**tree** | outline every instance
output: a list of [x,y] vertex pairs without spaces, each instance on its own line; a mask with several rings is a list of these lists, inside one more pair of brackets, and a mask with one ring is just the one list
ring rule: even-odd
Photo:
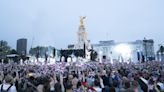
[[91,51],[91,60],[95,61],[98,55],[96,51],[92,50]]
[[164,46],[160,46],[158,51],[157,52],[157,57],[159,61],[160,57],[162,62],[164,59]]
[[10,49],[10,45],[9,47],[7,41],[5,41],[1,40],[0,43],[0,54],[5,54],[5,55],[9,53]]
[[[10,45],[9,47],[7,41],[5,41],[1,40],[0,43],[0,59],[5,59],[4,60],[4,62],[8,62],[8,58],[7,60],[6,55],[9,53],[10,49]],[[0,61],[1,61],[2,60],[0,60]]]
[[13,49],[9,51],[9,54],[18,54],[16,50],[14,49]]
[[160,50],[159,48],[161,54],[163,54],[164,50],[164,47],[162,46],[160,46]]

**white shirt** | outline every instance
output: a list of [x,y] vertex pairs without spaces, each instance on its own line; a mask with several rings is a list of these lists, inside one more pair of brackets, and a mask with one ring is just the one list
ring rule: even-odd
[[[16,87],[13,85],[9,90],[8,92],[17,92]],[[3,90],[7,90],[11,85],[9,84],[3,84]],[[1,90],[2,83],[0,86],[0,92]]]
[[94,87],[94,88],[96,91],[97,92],[102,92],[102,89],[98,87]]

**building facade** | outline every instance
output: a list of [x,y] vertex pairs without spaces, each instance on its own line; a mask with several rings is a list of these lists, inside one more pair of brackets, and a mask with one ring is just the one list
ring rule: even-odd
[[150,39],[150,40],[145,41],[143,40],[137,40],[133,42],[116,42],[113,40],[105,41],[101,41],[97,44],[92,44],[93,50],[95,50],[98,54],[98,56],[99,60],[103,58],[107,58],[106,59],[111,61],[115,60],[124,61],[131,61],[135,62],[142,61],[142,62],[144,61],[153,60],[155,58],[154,49],[154,41]]
[[19,55],[26,55],[27,53],[27,39],[23,38],[22,39],[18,39],[17,42],[17,51]]
[[143,52],[145,53],[143,53],[146,58],[144,59],[147,61],[154,60],[155,58],[154,44],[154,41],[152,39],[146,40],[148,39],[144,38],[143,43]]

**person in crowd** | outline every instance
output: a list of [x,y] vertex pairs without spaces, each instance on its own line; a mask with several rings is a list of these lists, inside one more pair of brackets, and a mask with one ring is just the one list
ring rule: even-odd
[[102,88],[100,86],[100,81],[97,79],[95,79],[94,82],[94,87],[93,87],[95,91],[96,92],[102,92]]
[[0,86],[0,92],[17,92],[16,87],[14,84],[14,80],[12,76],[10,75],[6,75],[4,79],[4,81]]
[[[5,92],[3,91],[12,92],[144,92],[145,88],[150,92],[157,92],[164,91],[163,89],[164,81],[164,73],[163,71],[164,67],[164,63],[162,62],[152,61],[154,62],[148,62],[136,64],[130,63],[129,64],[125,63],[112,63],[114,64],[107,63],[89,62],[85,63],[81,66],[80,66],[74,62],[75,63],[68,66],[63,65],[65,64],[57,63],[53,65],[31,65],[25,64],[27,65],[13,64],[0,64],[0,92]],[[139,81],[141,80],[142,82]]]

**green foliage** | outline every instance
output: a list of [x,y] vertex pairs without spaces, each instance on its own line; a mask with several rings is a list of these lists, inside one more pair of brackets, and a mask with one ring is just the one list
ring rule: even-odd
[[159,49],[162,54],[164,51],[164,47],[162,46],[160,46],[160,49]]
[[91,55],[91,60],[95,61],[98,55],[96,51],[92,50]]
[[0,43],[0,54],[8,54],[10,50],[10,46],[7,45],[9,44],[5,41],[1,40]]
[[9,51],[9,54],[18,54],[16,50],[14,49],[13,49]]
[[162,55],[164,52],[164,46],[160,46],[158,52],[157,50],[157,54],[161,53]]

